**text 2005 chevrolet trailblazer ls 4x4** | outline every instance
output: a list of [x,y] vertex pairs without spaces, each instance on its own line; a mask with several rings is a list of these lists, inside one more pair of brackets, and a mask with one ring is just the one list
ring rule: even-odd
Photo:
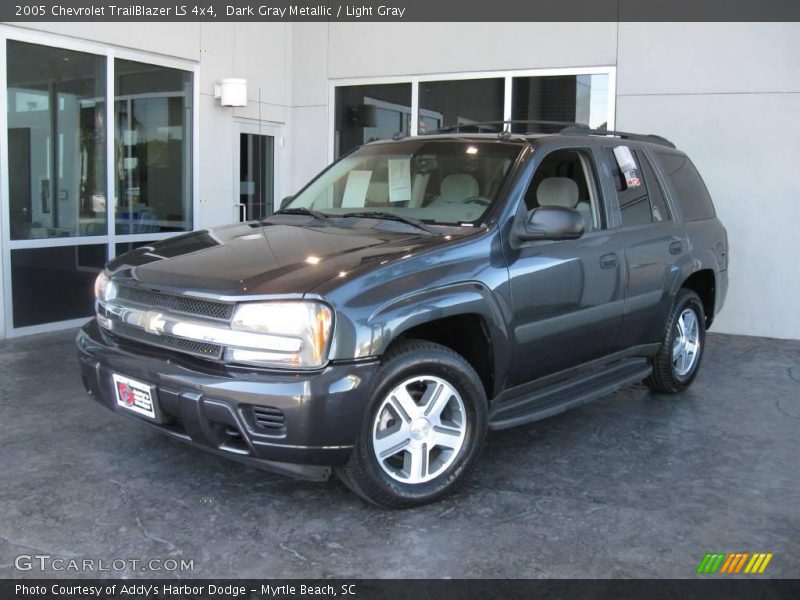
[[97,315],[77,336],[84,385],[95,400],[170,435],[241,461],[298,477],[324,480],[334,471],[356,493],[379,506],[406,507],[441,499],[462,482],[478,461],[486,432],[535,421],[642,380],[656,392],[678,393],[690,386],[701,364],[705,332],[723,303],[727,287],[727,236],[699,174],[687,156],[661,137],[605,133],[574,126],[555,134],[444,134],[369,143],[335,162],[269,218],[184,235],[127,253],[110,262],[96,281]]

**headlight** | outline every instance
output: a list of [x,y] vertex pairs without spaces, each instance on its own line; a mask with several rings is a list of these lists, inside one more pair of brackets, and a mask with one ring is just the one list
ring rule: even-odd
[[[285,338],[285,343],[273,349],[228,348],[225,359],[229,362],[289,368],[318,368],[325,364],[332,325],[333,317],[331,309],[322,303],[307,301],[291,301],[285,302],[245,303],[238,306],[234,313],[231,325],[233,331],[267,334],[280,338]],[[290,347],[299,349],[291,351],[285,350]]]
[[104,303],[115,298],[116,294],[116,285],[107,274],[103,271],[98,276],[95,281],[94,287],[95,297],[99,302]]

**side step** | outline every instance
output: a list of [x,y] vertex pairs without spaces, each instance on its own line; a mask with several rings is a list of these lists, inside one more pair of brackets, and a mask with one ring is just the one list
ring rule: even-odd
[[543,419],[559,413],[581,404],[610,395],[622,388],[641,381],[650,375],[651,367],[647,359],[642,357],[632,357],[615,362],[600,370],[594,370],[581,376],[563,379],[528,392],[497,399],[490,409],[489,428],[493,430],[503,429]]

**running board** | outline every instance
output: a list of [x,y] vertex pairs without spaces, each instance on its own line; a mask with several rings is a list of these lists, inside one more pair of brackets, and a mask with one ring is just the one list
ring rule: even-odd
[[590,401],[611,395],[623,387],[640,382],[651,374],[651,367],[647,359],[642,357],[632,357],[615,362],[600,370],[594,370],[584,375],[567,379],[562,379],[526,393],[512,395],[506,398],[500,397],[492,404],[489,417],[489,428],[493,430],[503,429],[543,419]]

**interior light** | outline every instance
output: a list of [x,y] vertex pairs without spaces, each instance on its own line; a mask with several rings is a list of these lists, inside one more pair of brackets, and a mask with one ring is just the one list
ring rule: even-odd
[[305,262],[309,264],[317,264],[319,263],[321,259],[319,257],[315,256],[312,255],[307,257]]
[[466,148],[466,153],[470,155],[474,155],[478,154],[479,150],[476,146],[470,146]]

